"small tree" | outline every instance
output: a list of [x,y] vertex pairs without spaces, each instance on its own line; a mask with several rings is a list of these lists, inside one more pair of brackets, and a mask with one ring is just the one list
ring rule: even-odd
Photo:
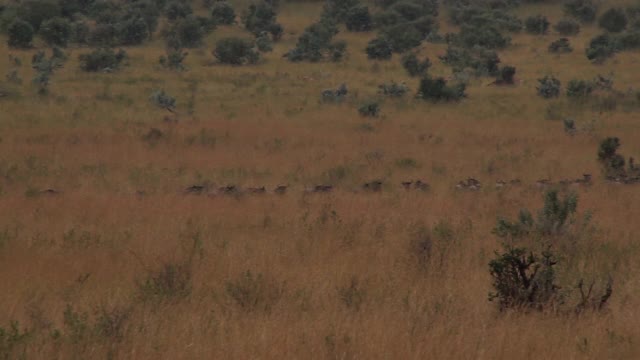
[[16,19],[8,28],[8,46],[16,48],[27,48],[31,47],[32,42],[34,34],[34,30],[32,26],[27,22],[20,19]]
[[591,23],[595,21],[597,13],[597,6],[595,5],[593,0],[570,0],[565,3],[565,13],[576,18],[584,23]]
[[617,151],[621,144],[619,138],[615,137],[609,137],[601,141],[598,152],[598,160],[602,165],[606,176],[617,177],[625,175],[625,158],[621,155],[617,153]]
[[264,53],[267,52],[271,52],[273,49],[273,43],[268,33],[266,32],[262,32],[256,39],[255,43],[258,50],[259,51]]
[[379,37],[375,38],[369,42],[365,50],[369,59],[380,60],[387,60],[391,59],[393,53],[393,49],[390,43],[385,37]]
[[230,37],[228,38],[224,38],[218,41],[213,53],[220,63],[233,65],[254,64],[259,60],[259,53],[255,51],[252,44],[246,40],[234,37]]
[[163,90],[154,90],[149,98],[152,103],[161,108],[173,113],[175,112],[176,104],[176,99],[168,94]]
[[627,17],[624,10],[619,8],[611,8],[602,15],[599,20],[599,26],[604,29],[610,32],[614,33],[618,33],[623,31],[627,27],[628,21]]
[[543,35],[547,33],[550,24],[548,20],[545,16],[539,15],[528,17],[525,21],[525,28],[528,33],[538,35]]
[[568,19],[564,19],[559,21],[554,26],[554,30],[558,33],[563,36],[567,36],[576,35],[580,32],[580,24],[574,20]]
[[561,81],[552,76],[547,76],[543,77],[545,78],[538,79],[539,84],[537,87],[537,91],[538,95],[542,97],[547,99],[559,96],[560,92],[561,85]]
[[40,36],[44,39],[47,44],[54,46],[60,46],[65,47],[69,41],[71,37],[72,33],[72,27],[70,22],[66,19],[60,17],[56,17],[45,21],[42,24],[39,32]]
[[550,44],[548,48],[549,52],[554,53],[568,53],[573,51],[573,49],[570,44],[569,40],[566,38],[561,38],[559,39],[554,41]]
[[236,14],[234,8],[226,1],[218,1],[213,4],[211,11],[212,18],[216,24],[225,25],[233,25],[236,21]]
[[584,99],[590,95],[594,89],[594,84],[590,81],[572,79],[567,85],[567,89],[566,91],[567,97],[574,99]]
[[172,70],[183,71],[187,69],[183,62],[186,57],[187,57],[188,53],[182,49],[178,48],[167,48],[166,55],[161,56],[159,59],[159,63],[164,67]]
[[96,49],[89,53],[79,55],[80,67],[83,70],[88,72],[109,71],[117,70],[123,63],[127,56],[126,52],[122,49],[117,52],[110,48],[104,48],[102,49]]
[[412,77],[425,76],[432,64],[428,58],[422,61],[420,61],[415,53],[411,52],[406,54],[402,58],[402,64],[407,73]]
[[496,80],[496,84],[503,85],[513,85],[514,83],[514,77],[516,73],[516,69],[515,67],[506,65],[501,68]]
[[448,85],[446,80],[443,77],[433,78],[426,76],[421,79],[419,86],[417,97],[422,99],[436,102],[443,101],[447,102],[450,101],[457,101],[465,97],[466,86],[462,83],[457,84],[452,86]]
[[386,28],[382,32],[382,34],[387,40],[395,53],[402,53],[412,49],[420,45],[424,37],[414,26],[408,23],[402,23]]
[[619,49],[619,47],[615,38],[608,34],[603,34],[597,36],[591,40],[588,46],[585,51],[588,59],[594,62],[600,63],[613,56]]
[[358,111],[361,116],[368,117],[378,117],[378,116],[380,112],[380,104],[376,101],[368,101],[359,107]]
[[372,21],[370,13],[368,7],[364,6],[355,6],[347,11],[345,22],[346,27],[349,31],[358,32],[362,32],[371,30],[372,25]]

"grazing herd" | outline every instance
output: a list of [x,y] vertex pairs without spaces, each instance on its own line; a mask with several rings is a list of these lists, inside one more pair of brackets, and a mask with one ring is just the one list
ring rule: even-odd
[[[270,190],[265,186],[243,188],[235,185],[229,185],[218,187],[207,185],[191,185],[180,192],[185,195],[231,196],[272,194],[279,195],[286,195],[290,189],[290,185],[278,185]],[[590,186],[594,180],[591,174],[583,174],[582,178],[572,179],[565,179],[554,182],[549,179],[538,179],[533,185],[537,188],[559,187],[563,188],[573,186]],[[417,191],[426,192],[431,189],[430,184],[421,179],[400,182],[400,186],[406,191]],[[389,187],[381,180],[374,180],[363,184],[357,192],[368,193],[379,193]],[[456,190],[478,191],[483,188],[482,182],[474,178],[468,178],[458,182],[455,186]],[[333,192],[337,187],[330,184],[321,184],[303,188],[302,194],[325,194]],[[640,184],[640,176],[636,177],[605,177],[606,183],[623,184]],[[524,183],[519,179],[497,180],[494,186],[497,190],[520,186]],[[51,196],[63,194],[59,190],[49,188],[35,192],[36,195],[45,196]],[[147,193],[143,191],[137,191],[136,194],[142,197]]]

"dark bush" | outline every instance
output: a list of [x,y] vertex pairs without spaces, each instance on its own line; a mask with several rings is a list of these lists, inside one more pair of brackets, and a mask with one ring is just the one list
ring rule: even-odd
[[423,99],[437,102],[442,101],[448,102],[449,101],[458,101],[466,96],[465,92],[466,88],[465,84],[457,84],[452,86],[448,85],[446,80],[443,77],[433,78],[426,76],[421,79],[419,86],[417,97]]
[[634,31],[631,31],[620,34],[615,37],[615,43],[616,49],[621,51],[624,50],[634,50],[640,48],[640,33],[639,29]]
[[613,177],[625,176],[625,158],[621,155],[617,153],[617,151],[621,144],[619,138],[615,137],[610,137],[603,140],[600,145],[598,151],[598,159],[602,166],[606,176]]
[[20,19],[16,19],[9,27],[7,32],[8,34],[8,46],[16,48],[27,48],[31,47],[34,34],[34,30],[30,23],[27,22]]
[[393,49],[389,41],[384,37],[375,38],[369,42],[365,50],[369,59],[382,60],[387,60],[391,59],[393,53]]
[[58,2],[54,0],[27,0],[19,3],[17,10],[18,18],[22,19],[30,23],[36,33],[38,32],[42,23],[48,19],[59,16],[61,10]]
[[116,28],[113,24],[98,24],[93,28],[89,34],[88,41],[91,45],[98,46],[112,46],[118,43],[118,32]]
[[355,7],[360,6],[360,0],[325,0],[324,5],[322,17],[328,19],[330,19],[338,23],[342,23],[345,22],[351,9]]
[[88,25],[83,21],[76,21],[71,24],[71,35],[70,42],[78,44],[87,44],[89,39],[90,29]]
[[604,29],[610,32],[614,33],[618,33],[623,31],[627,27],[628,21],[627,17],[624,10],[619,8],[611,8],[601,15],[599,19],[599,26]]
[[165,35],[170,46],[176,48],[180,47],[191,48],[199,47],[202,43],[205,33],[205,28],[204,30],[202,24],[195,16],[186,16],[188,17],[175,21]]
[[233,65],[254,64],[259,60],[259,53],[254,49],[253,44],[246,40],[234,37],[230,37],[228,38],[223,38],[217,42],[213,53],[220,63]]
[[472,49],[449,46],[445,55],[440,57],[443,62],[453,67],[453,71],[456,73],[461,72],[468,68],[474,70],[476,76],[498,76],[499,66],[501,60],[495,51],[477,47]]
[[346,50],[346,43],[342,42],[332,42],[333,38],[338,32],[336,25],[328,20],[323,20],[308,27],[298,39],[296,47],[284,55],[291,61],[297,62],[300,61],[307,61],[316,62],[324,59],[329,58],[335,61],[340,60]]
[[561,35],[566,36],[577,35],[580,31],[580,24],[574,20],[568,19],[564,19],[559,21],[554,26],[554,30]]
[[488,263],[495,293],[490,294],[490,300],[498,299],[501,310],[531,308],[541,310],[556,299],[559,287],[555,284],[556,278],[553,267],[556,263],[555,258],[551,252],[546,251],[539,255],[522,248],[507,247],[502,254],[496,253],[497,258]]
[[176,49],[172,48],[168,48],[166,51],[166,56],[162,55],[159,59],[159,63],[164,67],[173,70],[182,71],[187,70],[183,62],[189,53],[179,48]]
[[401,15],[394,11],[384,11],[374,14],[372,17],[374,26],[382,28],[398,24],[399,23],[404,21]]
[[368,7],[364,6],[357,6],[348,10],[345,21],[346,28],[350,31],[358,32],[362,32],[371,30],[372,26],[372,21],[370,13]]
[[559,96],[561,87],[561,81],[552,76],[545,76],[544,78],[538,79],[539,84],[536,89],[539,96],[547,99]]
[[394,97],[403,97],[410,89],[403,83],[399,84],[395,82],[389,83],[378,85],[379,91],[382,95]]
[[71,37],[72,28],[70,22],[66,19],[60,17],[56,17],[43,22],[40,29],[39,34],[48,45],[65,47],[69,41]]
[[273,43],[268,33],[266,32],[262,32],[256,39],[255,43],[258,50],[259,51],[264,53],[265,52],[271,52],[273,49]]
[[568,39],[566,38],[561,38],[559,39],[554,41],[550,44],[548,48],[549,52],[554,53],[568,53],[573,51],[573,50]]
[[150,37],[150,34],[147,23],[142,17],[133,17],[116,24],[118,44],[123,45],[138,45],[142,43]]
[[594,0],[570,0],[565,3],[565,13],[575,18],[584,23],[593,23],[596,19],[597,11],[597,7],[593,1]]
[[123,63],[127,56],[126,52],[122,49],[117,52],[110,48],[104,48],[100,49],[96,49],[89,53],[79,55],[80,67],[83,70],[88,72],[109,71],[113,71],[119,68]]
[[575,99],[583,99],[589,96],[594,90],[594,86],[592,82],[584,80],[578,80],[574,79],[569,81],[567,85],[566,93],[567,97]]
[[428,58],[422,61],[420,61],[415,53],[411,52],[406,54],[402,57],[402,65],[403,67],[411,77],[425,76],[432,64]]
[[425,38],[430,35],[434,35],[437,34],[438,26],[436,18],[429,16],[423,16],[409,23],[411,25]]
[[235,23],[236,19],[236,14],[234,8],[226,1],[218,1],[213,4],[211,11],[211,15],[213,20],[216,24],[225,25],[231,25]]
[[424,14],[422,12],[422,6],[416,3],[409,1],[401,1],[392,5],[388,10],[398,13],[404,20],[411,21],[415,20]]
[[322,91],[321,96],[323,102],[332,103],[340,103],[345,99],[348,94],[348,89],[346,84],[341,84],[338,88],[334,89],[326,89]]
[[461,46],[469,48],[477,46],[489,49],[500,49],[504,48],[510,44],[511,39],[501,34],[499,30],[492,26],[474,27],[476,26],[463,25],[460,32],[454,36],[453,41]]
[[365,103],[359,107],[358,111],[361,116],[368,117],[376,117],[379,115],[380,111],[380,106],[378,102],[376,101],[370,101]]
[[528,17],[525,21],[525,28],[528,33],[538,35],[542,35],[547,34],[550,23],[546,17],[541,15],[532,16]]
[[514,77],[516,73],[516,68],[512,66],[503,66],[500,70],[498,75],[496,79],[496,84],[501,85],[510,85],[514,84]]
[[251,4],[243,16],[243,21],[245,28],[256,36],[265,31],[272,34],[274,40],[278,40],[282,34],[283,31],[281,25],[276,22],[276,17],[277,15],[273,7],[266,2],[261,2],[257,4]]
[[602,34],[592,39],[589,44],[585,51],[588,59],[595,62],[601,62],[612,56],[619,50],[614,37],[608,34]]
[[415,27],[407,23],[402,23],[400,24],[391,26],[386,28],[381,31],[381,36],[385,37],[391,46],[394,52],[399,53],[405,52],[414,48],[420,45],[424,37]]
[[182,18],[184,18],[192,14],[193,14],[193,10],[188,2],[181,1],[175,0],[166,5],[165,14],[168,19],[173,21]]

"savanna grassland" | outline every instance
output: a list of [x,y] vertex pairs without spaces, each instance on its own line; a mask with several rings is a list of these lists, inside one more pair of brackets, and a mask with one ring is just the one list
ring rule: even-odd
[[[497,51],[503,64],[516,66],[515,85],[495,86],[493,76],[468,76],[465,99],[437,102],[416,99],[419,79],[408,77],[397,53],[388,61],[368,59],[364,49],[377,32],[348,32],[341,24],[336,39],[347,42],[346,57],[340,61],[292,62],[282,57],[323,11],[323,2],[281,2],[276,16],[285,33],[256,64],[220,65],[211,53],[218,40],[232,35],[252,39],[239,16],[249,1],[231,1],[238,14],[238,25],[219,25],[184,59],[185,72],[162,68],[157,59],[166,52],[162,31],[169,21],[163,17],[152,39],[136,46],[125,46],[128,64],[110,72],[81,72],[78,57],[93,47],[68,45],[64,65],[52,73],[46,93],[32,83],[31,56],[48,46],[37,36],[28,50],[7,46],[7,33],[0,35],[0,213],[0,356],[10,359],[451,359],[640,359],[640,245],[638,235],[640,185],[607,181],[597,152],[603,139],[617,136],[623,156],[640,156],[640,101],[634,90],[640,84],[639,53],[626,50],[596,64],[584,55],[590,39],[603,32],[596,23],[583,24],[579,33],[569,37],[574,52],[557,55],[546,49],[559,36],[551,28],[545,36],[511,32],[511,45]],[[488,265],[505,242],[494,229],[499,218],[516,218],[523,207],[536,214],[549,188],[577,196],[577,211],[572,214],[571,233],[555,233],[553,247],[558,259],[555,269],[563,300],[533,309],[502,308],[487,295],[495,290]],[[615,92],[597,92],[580,102],[567,98],[563,87],[572,79],[594,79],[598,74],[612,77]],[[437,58],[447,50],[446,41],[424,42],[414,51],[433,62],[428,74],[453,80],[452,69]],[[598,298],[610,278],[613,292],[603,308],[573,311],[580,298],[578,282],[593,283]],[[520,18],[542,13],[553,24],[565,17],[560,1],[521,5],[508,11]],[[563,85],[561,96],[547,99],[537,95],[538,78],[553,74]],[[389,81],[406,82],[410,92],[402,98],[383,98],[377,86]],[[345,83],[350,91],[342,103],[323,103],[321,93]],[[158,88],[176,98],[175,110],[169,111],[148,100]],[[441,3],[438,33],[458,32]],[[376,118],[359,115],[360,105],[376,98],[381,112]],[[401,182],[420,179],[431,186],[425,191],[403,189]],[[585,173],[594,175],[590,184],[558,185],[561,180],[581,178]],[[456,188],[457,183],[470,177],[482,182],[478,190]],[[381,191],[364,191],[363,183],[381,180]],[[605,1],[600,8],[631,5],[631,1]],[[11,69],[17,69],[21,83],[3,79]],[[334,187],[324,194],[307,190],[319,184]],[[207,15],[206,6],[194,0],[195,13]],[[244,189],[264,186],[266,194],[251,194]],[[226,195],[218,188],[234,185],[239,191]],[[284,195],[272,193],[278,185],[289,185]],[[567,117],[575,120],[575,130],[565,130]],[[493,186],[499,180],[517,180],[521,183]],[[537,187],[539,179],[548,179],[554,184]],[[193,185],[204,190],[186,192]]]

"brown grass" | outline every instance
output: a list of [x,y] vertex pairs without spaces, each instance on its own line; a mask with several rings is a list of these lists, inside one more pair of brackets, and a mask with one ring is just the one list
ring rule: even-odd
[[[159,38],[147,46],[128,49],[131,65],[114,74],[88,74],[78,71],[77,55],[87,49],[73,49],[69,63],[52,77],[51,94],[40,98],[31,84],[30,52],[10,50],[0,41],[0,69],[9,69],[6,53],[22,57],[20,96],[0,100],[0,285],[0,327],[7,328],[11,320],[35,332],[24,350],[28,358],[109,358],[153,359],[236,358],[435,359],[588,358],[631,359],[640,357],[640,324],[635,310],[640,306],[636,225],[640,195],[637,187],[616,186],[603,182],[596,159],[597,143],[606,136],[620,136],[624,155],[640,155],[637,107],[601,113],[562,99],[546,101],[535,96],[536,79],[550,72],[564,81],[614,72],[616,89],[625,90],[639,82],[638,53],[623,53],[599,67],[588,63],[582,47],[599,30],[589,26],[571,40],[575,52],[560,57],[546,53],[546,47],[556,36],[514,35],[512,47],[500,53],[503,63],[517,66],[517,87],[487,87],[488,79],[474,79],[468,90],[469,98],[458,104],[431,104],[413,100],[385,101],[381,119],[359,118],[357,104],[375,95],[377,85],[385,80],[407,81],[414,92],[417,82],[406,77],[396,57],[375,71],[362,50],[372,34],[340,34],[349,44],[349,60],[343,63],[291,64],[280,58],[318,13],[318,5],[286,5],[280,17],[287,34],[261,65],[235,68],[210,64],[215,39],[240,29],[217,29],[202,50],[190,51],[187,73],[165,72],[156,61],[163,51]],[[514,216],[520,208],[540,209],[543,193],[531,185],[539,178],[577,178],[586,172],[596,174],[594,186],[579,189],[581,215],[592,210],[596,229],[580,248],[588,249],[576,269],[559,268],[568,283],[612,274],[616,285],[607,312],[579,316],[501,313],[486,299],[491,287],[487,264],[500,242],[490,233],[498,216]],[[138,284],[164,264],[183,262],[195,242],[197,248],[192,263],[192,290],[187,297],[157,302],[142,302]],[[79,342],[70,341],[63,317],[66,305],[87,316],[88,327],[94,328],[100,308],[126,311],[121,338],[90,334]],[[249,186],[291,184],[291,192],[283,197],[214,197],[181,195],[185,187],[205,182]],[[436,239],[440,258],[422,267],[409,249],[418,227],[434,228],[439,224],[452,230],[452,239]],[[229,294],[228,287],[249,271],[261,279],[255,294],[259,307],[244,309]],[[147,98],[156,87],[178,97],[179,123],[164,124],[165,111],[152,107]],[[553,103],[581,126],[592,124],[592,130],[570,137],[563,132],[562,121],[546,119],[544,110]],[[343,105],[319,104],[320,91],[347,82],[353,97]],[[449,75],[449,69],[436,60],[445,47],[428,43],[420,51],[432,59],[435,74]],[[404,179],[426,179],[433,188],[427,193],[406,193],[399,185]],[[480,192],[455,192],[454,183],[471,175],[486,184]],[[354,192],[362,183],[379,178],[389,184],[380,195]],[[559,5],[523,7],[522,14],[545,12],[553,22],[562,16]],[[356,278],[360,307],[348,307],[340,296]],[[330,182],[338,189],[328,195],[302,195],[303,187]],[[492,188],[494,180],[522,178],[524,185],[499,191]],[[199,82],[192,116],[187,111],[189,81]],[[153,127],[165,135],[153,146],[141,139]],[[29,196],[29,189],[61,189],[60,196]],[[413,158],[416,168],[398,167],[398,159]],[[146,197],[135,197],[136,190],[146,191]],[[57,341],[51,334],[57,329],[62,335]]]

